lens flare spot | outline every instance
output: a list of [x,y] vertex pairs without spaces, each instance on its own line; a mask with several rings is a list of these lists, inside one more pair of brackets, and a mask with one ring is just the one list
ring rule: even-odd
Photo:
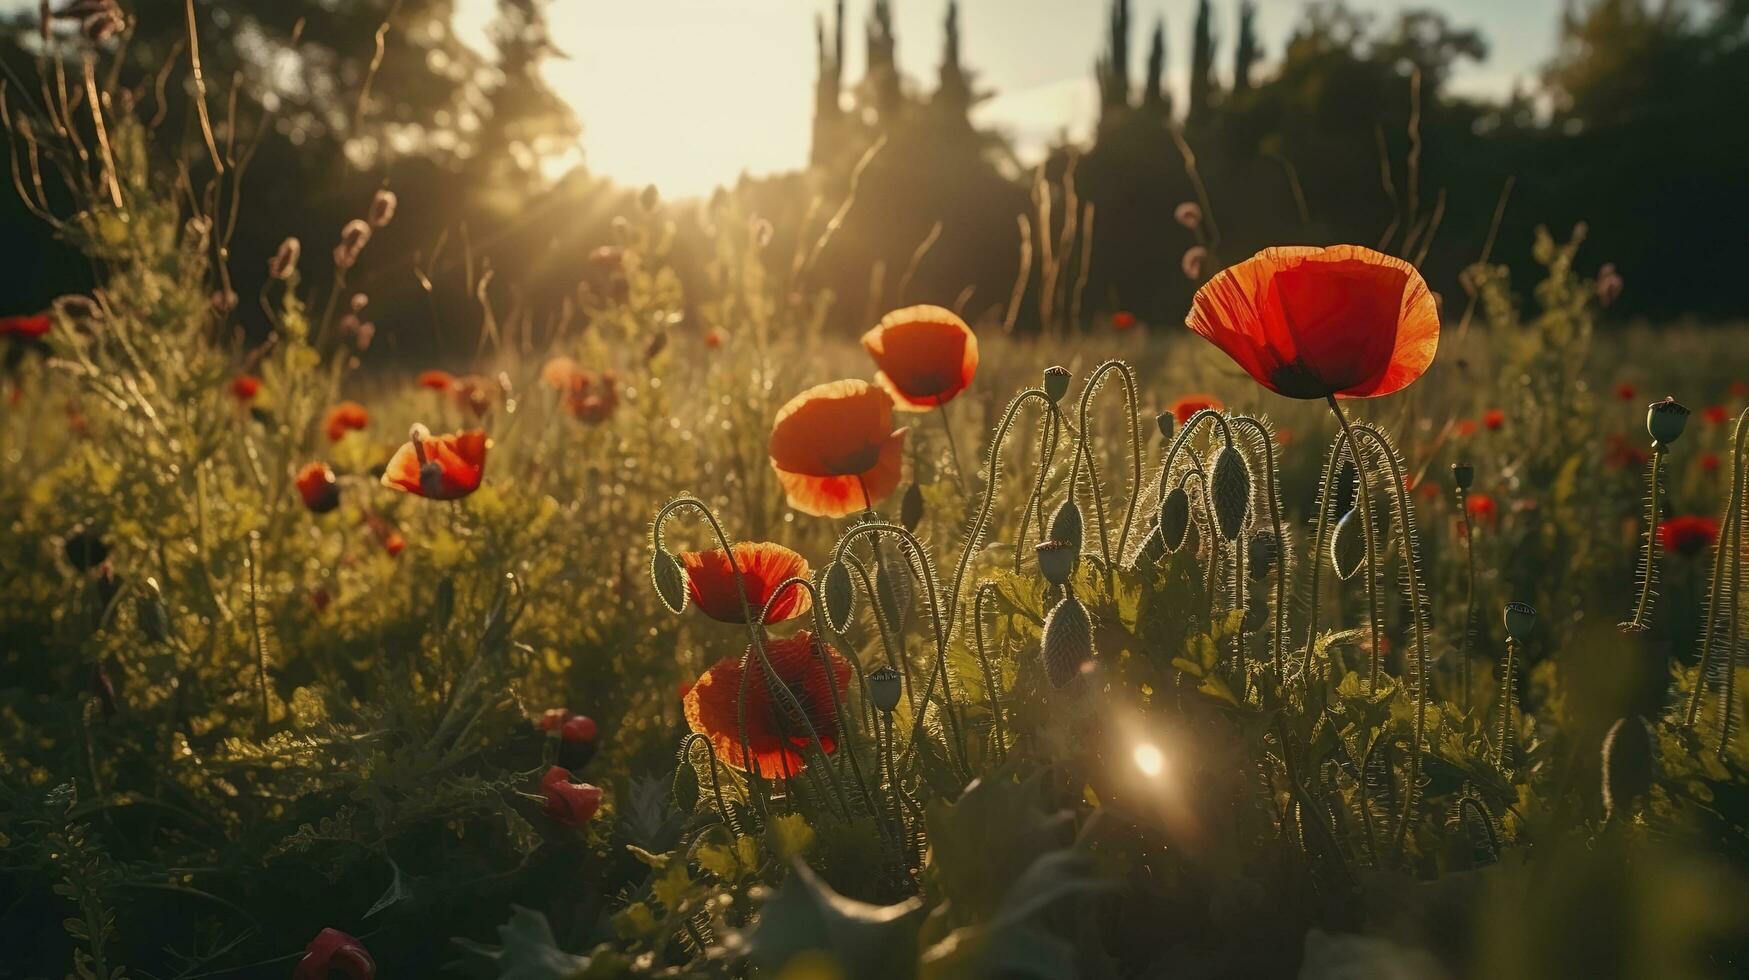
[[1143,775],[1150,778],[1157,778],[1164,772],[1166,765],[1166,758],[1158,747],[1150,743],[1140,743],[1134,748],[1132,756],[1134,764]]

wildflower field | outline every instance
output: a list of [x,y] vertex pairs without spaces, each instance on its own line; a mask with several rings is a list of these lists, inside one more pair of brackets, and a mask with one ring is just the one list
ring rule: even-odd
[[[653,190],[622,201],[608,243],[579,256],[566,315],[535,322],[488,288],[517,270],[468,270],[480,342],[469,360],[381,356],[370,296],[351,283],[399,219],[436,203],[383,186],[325,241],[286,237],[247,296],[231,278],[243,147],[189,122],[189,157],[162,153],[151,99],[113,85],[96,56],[49,71],[40,99],[6,101],[16,193],[89,264],[95,286],[0,323],[0,978],[604,978],[1728,977],[1749,966],[1749,591],[1749,327],[1599,323],[1624,284],[1574,227],[1537,231],[1529,280],[1482,256],[1442,295],[1422,277],[1411,242],[1220,252],[1205,197],[1167,214],[1195,239],[1180,268],[1195,298],[1163,323],[1116,310],[1025,331],[942,298],[875,310],[858,335],[830,328],[834,297],[804,275],[856,202],[853,192],[781,236],[736,193],[699,205],[709,242],[701,278],[681,274],[673,206]],[[1074,267],[1023,264],[1014,305],[1040,291],[1074,290]]]

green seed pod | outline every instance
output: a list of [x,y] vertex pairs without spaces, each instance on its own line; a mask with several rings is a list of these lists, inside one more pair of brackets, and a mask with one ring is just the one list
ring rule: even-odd
[[847,628],[854,610],[855,588],[848,568],[842,561],[834,561],[824,570],[822,589],[824,613],[828,626],[835,632],[841,633]]
[[1517,601],[1505,604],[1503,616],[1505,628],[1510,637],[1521,642],[1526,641],[1536,626],[1537,612],[1531,605]]
[[1649,793],[1656,774],[1656,757],[1652,731],[1643,718],[1636,716],[1617,720],[1609,730],[1602,744],[1602,800],[1606,820],[1612,819],[1617,808],[1630,808]]
[[1233,541],[1238,538],[1249,509],[1252,483],[1248,465],[1243,455],[1234,446],[1226,445],[1218,452],[1211,469],[1210,488],[1214,514],[1219,531],[1226,540]]
[[657,549],[653,552],[650,569],[651,579],[661,602],[671,613],[680,614],[687,606],[687,591],[684,574],[677,559],[663,549]]
[[1190,521],[1190,500],[1187,492],[1180,486],[1171,490],[1163,503],[1159,517],[1159,525],[1164,546],[1169,553],[1176,553],[1184,544]]
[[1053,540],[1040,543],[1035,546],[1040,572],[1051,585],[1062,586],[1066,584],[1074,569],[1079,553],[1067,543]]
[[1176,418],[1172,412],[1161,412],[1156,415],[1156,424],[1164,440],[1168,441],[1172,439],[1175,430]]
[[1273,530],[1263,529],[1256,532],[1251,536],[1248,547],[1248,576],[1254,582],[1260,582],[1267,578],[1274,569],[1274,563],[1278,560],[1280,549],[1278,536]]
[[1043,389],[1052,402],[1060,402],[1068,391],[1071,375],[1067,368],[1058,365],[1054,365],[1045,369],[1043,373]]
[[1073,499],[1067,499],[1056,509],[1050,521],[1049,534],[1051,540],[1065,544],[1078,554],[1083,546],[1083,520],[1078,506]]
[[1366,554],[1365,524],[1359,507],[1351,510],[1338,521],[1330,544],[1330,557],[1334,571],[1340,580],[1348,580],[1356,574],[1365,562]]
[[924,498],[919,485],[915,481],[909,485],[902,498],[900,512],[900,520],[902,525],[907,531],[915,532],[924,514]]
[[1664,400],[1648,405],[1647,422],[1647,431],[1656,444],[1667,446],[1675,441],[1683,433],[1690,411],[1668,395]]
[[1473,485],[1474,477],[1474,468],[1469,462],[1458,462],[1451,465],[1451,472],[1454,486],[1460,490],[1467,491]]
[[885,713],[890,713],[897,707],[902,693],[902,678],[900,673],[890,665],[884,665],[867,674],[868,690],[870,699],[878,709]]
[[1082,604],[1072,593],[1066,595],[1047,615],[1044,625],[1041,652],[1048,679],[1053,688],[1062,688],[1091,667],[1094,652],[1090,616]]

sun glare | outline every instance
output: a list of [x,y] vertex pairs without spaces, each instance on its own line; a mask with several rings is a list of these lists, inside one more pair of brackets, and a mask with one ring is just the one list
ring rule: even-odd
[[1156,745],[1144,742],[1135,746],[1132,756],[1134,763],[1139,771],[1148,778],[1156,778],[1163,774],[1166,766],[1166,760],[1164,754]]

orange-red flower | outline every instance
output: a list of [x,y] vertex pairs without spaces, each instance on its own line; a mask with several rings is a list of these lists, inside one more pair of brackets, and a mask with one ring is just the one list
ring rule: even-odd
[[340,502],[340,490],[334,473],[325,462],[310,462],[297,473],[295,483],[304,504],[312,513],[325,513],[336,509]]
[[902,449],[906,428],[893,429],[894,400],[886,391],[861,380],[847,379],[815,386],[799,394],[778,411],[767,447],[771,462],[792,508],[814,516],[839,517],[871,507],[898,487],[902,470]]
[[444,392],[449,391],[455,382],[453,376],[442,370],[433,369],[424,371],[417,376],[417,386],[437,391]]
[[53,321],[49,315],[13,315],[0,317],[0,337],[16,338],[28,340],[42,338],[52,329]]
[[1503,427],[1507,416],[1502,409],[1490,409],[1485,412],[1482,418],[1482,423],[1489,431],[1497,431]]
[[[808,578],[811,571],[805,558],[789,548],[770,542],[741,542],[733,546],[734,565],[739,567],[747,602],[756,618],[783,581],[793,577]],[[719,548],[700,552],[684,552],[679,556],[687,578],[690,597],[702,612],[716,620],[732,623],[746,622],[728,553]],[[803,614],[811,608],[811,594],[805,589],[793,587],[785,590],[772,607],[767,623],[779,623]]]
[[293,970],[292,980],[330,980],[337,977],[347,980],[375,980],[376,966],[369,952],[357,938],[333,928],[323,928],[307,946],[305,953]]
[[1186,325],[1224,351],[1262,385],[1282,395],[1303,399],[1374,397],[1397,392],[1419,378],[1434,360],[1440,329],[1437,305],[1422,276],[1409,263],[1360,246],[1270,248],[1221,272],[1198,290]]
[[343,401],[329,410],[324,420],[324,430],[329,441],[336,442],[345,436],[348,431],[365,429],[369,421],[368,412],[364,406],[354,401]]
[[470,375],[453,379],[449,390],[459,408],[477,419],[485,417],[502,396],[502,391],[496,382],[489,378],[478,375]]
[[1477,432],[1479,427],[1476,421],[1472,419],[1461,419],[1456,424],[1456,434],[1460,437],[1467,437],[1472,436]]
[[484,429],[473,429],[434,437],[422,426],[415,426],[410,440],[399,448],[386,466],[381,482],[385,486],[431,499],[450,500],[461,498],[473,492],[480,485],[489,443]]
[[1730,420],[1730,411],[1725,405],[1711,405],[1702,410],[1702,417],[1708,424],[1721,425]]
[[720,349],[726,341],[728,335],[719,327],[713,326],[704,333],[703,342],[706,348],[712,350]]
[[918,305],[891,312],[861,338],[863,345],[879,367],[875,380],[889,393],[899,409],[906,411],[927,411],[948,402],[971,384],[979,362],[977,337],[959,316],[939,306]]
[[1492,525],[1498,521],[1498,506],[1494,498],[1486,494],[1480,493],[1472,493],[1467,496],[1465,506],[1468,514],[1472,521],[1478,524]]
[[[746,684],[745,720],[751,760],[743,757],[737,708],[742,684],[742,655],[729,655],[711,665],[684,696],[684,711],[690,730],[708,735],[719,760],[743,771],[755,767],[765,778],[778,778],[801,771],[806,764],[801,750],[810,744],[807,729],[780,696],[775,697],[756,655],[750,650],[747,659],[753,671]],[[825,665],[815,651],[814,637],[806,629],[786,638],[768,642],[765,647],[776,679],[788,688],[828,754],[836,750],[837,723],[833,713],[834,696],[842,703],[847,691],[852,667],[838,652],[821,642],[826,659]]]
[[604,795],[603,790],[591,784],[573,782],[571,771],[554,765],[543,776],[540,783],[545,801],[543,813],[566,826],[579,826],[588,822],[598,810]]
[[572,358],[565,356],[555,356],[546,361],[542,368],[540,377],[542,384],[561,392],[570,392],[584,376],[577,362]]
[[1212,394],[1202,393],[1193,393],[1181,397],[1174,402],[1170,409],[1180,427],[1185,426],[1198,411],[1206,410],[1220,411],[1224,409],[1224,403]]
[[229,389],[231,394],[237,401],[245,403],[253,400],[259,393],[263,383],[259,377],[248,374],[240,374],[230,382]]
[[1721,458],[1717,453],[1711,452],[1706,452],[1698,457],[1698,463],[1700,467],[1704,472],[1711,473],[1717,472],[1721,466]]
[[1692,557],[1714,544],[1718,534],[1718,521],[1712,517],[1701,515],[1678,515],[1664,520],[1659,527],[1660,543],[1666,551]]
[[1618,399],[1627,402],[1634,402],[1637,396],[1637,390],[1631,383],[1623,382],[1616,387],[1615,394]]
[[1130,311],[1118,311],[1112,315],[1111,322],[1113,329],[1120,331],[1126,331],[1137,325],[1137,317]]

